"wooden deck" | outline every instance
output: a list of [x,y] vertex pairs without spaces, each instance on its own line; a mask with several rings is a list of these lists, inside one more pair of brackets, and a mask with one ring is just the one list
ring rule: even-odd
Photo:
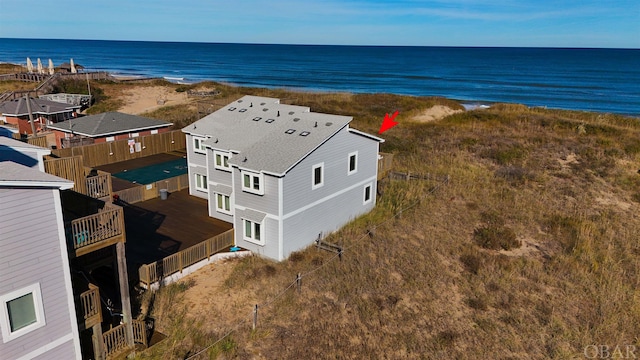
[[190,195],[187,189],[181,191],[170,193],[167,200],[162,200],[158,198],[138,203],[125,207],[125,218],[127,239],[126,248],[127,261],[131,266],[130,276],[140,265],[151,263],[190,247],[232,228],[232,224],[208,217],[207,201]]

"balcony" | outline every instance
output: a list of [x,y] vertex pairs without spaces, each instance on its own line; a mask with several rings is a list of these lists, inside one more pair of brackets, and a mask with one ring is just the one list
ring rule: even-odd
[[101,308],[99,288],[91,283],[88,284],[89,289],[78,296],[75,302],[78,316],[79,330],[82,331],[90,328],[102,322],[102,313]]
[[67,223],[65,227],[69,249],[74,257],[78,257],[120,242],[125,242],[125,236],[124,213],[121,207],[104,206],[98,213],[74,219]]

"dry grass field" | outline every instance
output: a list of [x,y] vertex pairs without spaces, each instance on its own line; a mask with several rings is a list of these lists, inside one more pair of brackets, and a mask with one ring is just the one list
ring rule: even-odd
[[[354,116],[353,127],[376,134],[385,113],[400,110],[399,125],[385,133],[381,151],[395,153],[395,170],[420,174],[450,175],[448,184],[424,180],[383,180],[376,209],[332,235],[329,240],[346,248],[342,259],[311,247],[278,264],[255,256],[213,265],[155,293],[146,293],[139,299],[167,339],[135,356],[139,359],[511,359],[583,359],[594,355],[594,345],[622,349],[640,348],[640,173],[640,119],[604,114],[528,108],[520,105],[497,104],[488,109],[453,113],[439,120],[424,121],[424,111],[436,105],[462,110],[456,102],[438,98],[419,98],[380,94],[370,95],[296,93],[279,90],[236,88],[212,83],[201,85],[222,91],[217,99],[224,102],[248,94],[280,97],[284,102],[311,107],[312,111]],[[182,127],[198,117],[191,103],[157,109],[145,115],[168,119]],[[108,98],[102,106],[119,108],[127,84],[100,84]],[[254,305],[259,304],[256,330],[252,329]],[[294,281],[298,273],[303,274],[300,292]],[[170,84],[181,92],[186,88]]]
[[[377,208],[332,236],[331,241],[346,247],[342,261],[332,254],[309,248],[278,264],[255,256],[214,266],[142,299],[149,305],[159,329],[170,338],[136,356],[140,358],[301,359],[324,358],[394,358],[509,359],[584,358],[593,355],[594,345],[614,347],[640,346],[640,246],[638,242],[640,189],[640,124],[637,119],[601,114],[525,108],[518,105],[497,104],[490,109],[456,113],[435,122],[413,121],[426,109],[434,105],[460,106],[445,99],[403,97],[388,95],[308,94],[242,88],[238,91],[291,99],[296,104],[310,106],[313,111],[354,115],[353,127],[375,133],[385,112],[400,110],[400,125],[384,134],[386,141],[380,150],[396,154],[395,170],[451,176],[449,182],[384,180]],[[257,329],[252,330],[253,308],[259,304]],[[293,282],[298,273],[304,274],[300,293]]]

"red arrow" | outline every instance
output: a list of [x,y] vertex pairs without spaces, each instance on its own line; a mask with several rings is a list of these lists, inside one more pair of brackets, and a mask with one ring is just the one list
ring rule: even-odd
[[394,120],[399,113],[399,111],[395,111],[392,116],[389,116],[389,113],[385,114],[385,117],[379,131],[379,135],[386,131],[398,124],[398,122],[394,121]]

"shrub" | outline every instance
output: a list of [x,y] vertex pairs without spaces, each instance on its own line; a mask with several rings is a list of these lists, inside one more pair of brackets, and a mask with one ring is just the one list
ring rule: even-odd
[[521,242],[516,239],[516,235],[514,231],[507,227],[490,226],[492,225],[480,227],[474,230],[474,241],[480,246],[487,249],[500,250],[498,249],[510,250],[513,248],[517,248],[521,246]]
[[464,266],[466,270],[476,275],[478,274],[483,262],[482,258],[476,254],[464,254],[460,256],[460,260]]

